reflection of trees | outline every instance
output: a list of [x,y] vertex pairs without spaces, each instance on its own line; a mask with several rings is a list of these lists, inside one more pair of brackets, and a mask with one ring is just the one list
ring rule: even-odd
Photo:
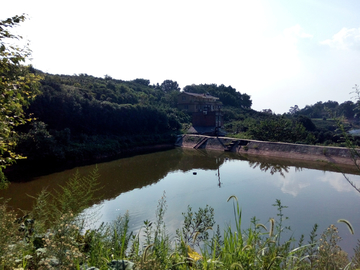
[[5,199],[12,198],[11,205],[15,209],[19,208],[26,210],[30,210],[33,203],[33,198],[25,195],[27,194],[36,197],[45,186],[48,191],[59,190],[59,185],[65,185],[65,182],[72,177],[77,170],[81,175],[86,175],[93,170],[95,166],[98,166],[100,176],[99,180],[101,188],[95,195],[95,197],[100,197],[104,200],[110,200],[118,196],[122,193],[154,184],[158,182],[165,177],[170,172],[178,170],[178,166],[183,156],[181,149],[175,149],[171,151],[161,151],[153,153],[126,157],[120,159],[93,165],[79,167],[58,173],[55,173],[36,178],[32,181],[21,183],[12,183],[7,190],[0,190],[0,198],[4,197]]
[[287,173],[289,172],[289,166],[273,163],[264,162],[254,161],[256,162],[250,161],[249,160],[249,165],[254,169],[258,167],[259,167],[260,170],[265,172],[269,171],[271,175],[275,175],[273,174],[278,173],[285,178],[285,176],[284,172]]
[[216,151],[208,151],[189,149],[182,149],[183,155],[180,160],[178,164],[177,168],[184,172],[195,169],[210,170],[216,170],[223,164],[227,157],[224,153],[226,152]]

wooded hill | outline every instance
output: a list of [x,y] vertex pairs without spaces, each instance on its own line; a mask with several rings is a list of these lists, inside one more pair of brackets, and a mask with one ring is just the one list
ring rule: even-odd
[[[177,81],[165,80],[161,85],[150,85],[150,81],[145,79],[137,79],[130,81],[117,80],[110,77],[98,78],[86,74],[74,75],[50,75],[32,68],[32,72],[42,76],[40,93],[30,105],[27,111],[35,120],[28,124],[17,128],[18,140],[17,151],[28,157],[29,161],[38,161],[50,163],[70,161],[78,161],[104,156],[114,155],[132,147],[174,142],[177,134],[181,133],[183,128],[189,127],[191,120],[190,115],[177,109],[177,97],[180,91]],[[252,111],[250,96],[241,94],[231,87],[213,85],[187,86],[188,90],[208,92],[219,97],[225,107],[237,112]]]
[[[18,139],[17,151],[28,157],[28,161],[40,162],[49,164],[87,160],[92,160],[99,157],[115,155],[133,147],[164,143],[173,143],[178,135],[191,125],[191,115],[177,109],[177,99],[180,89],[176,81],[166,80],[162,84],[150,85],[150,81],[145,79],[137,79],[130,81],[117,80],[107,76],[99,78],[85,74],[73,75],[56,75],[46,74],[33,69],[32,71],[42,76],[40,93],[26,111],[36,120],[17,129]],[[323,110],[316,115],[307,113],[316,111],[320,103],[300,109],[295,107],[289,113],[281,115],[272,114],[269,110],[258,112],[251,109],[252,102],[249,95],[240,92],[230,86],[210,84],[184,86],[184,91],[199,93],[208,93],[219,98],[223,105],[222,111],[224,115],[225,128],[229,136],[252,139],[314,144],[341,145],[344,141],[337,129],[336,122],[331,120],[325,120],[324,112],[329,113],[329,106],[322,106]],[[337,104],[337,115],[349,116],[349,111],[340,109],[349,107],[341,104]],[[323,117],[319,120],[311,120],[313,116]]]

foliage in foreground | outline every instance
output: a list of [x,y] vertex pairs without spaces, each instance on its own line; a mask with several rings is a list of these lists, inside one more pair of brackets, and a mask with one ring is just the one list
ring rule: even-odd
[[[285,223],[288,218],[283,214],[286,207],[277,199],[274,205],[278,210],[277,218],[271,218],[263,225],[254,216],[249,227],[244,229],[242,225],[242,212],[236,197],[231,195],[228,200],[233,206],[235,226],[227,225],[222,234],[217,224],[215,230],[214,210],[209,205],[194,212],[189,205],[187,213],[183,213],[184,221],[174,237],[167,231],[164,216],[167,208],[165,192],[159,202],[154,221],[145,220],[142,228],[136,234],[131,231],[129,214],[126,213],[108,224],[101,224],[97,229],[90,229],[88,222],[94,219],[93,215],[85,215],[81,212],[93,202],[95,193],[98,189],[97,180],[99,175],[96,169],[87,176],[82,176],[77,173],[61,188],[61,192],[53,196],[45,190],[36,198],[33,210],[20,218],[16,218],[15,213],[9,210],[5,201],[0,206],[0,269],[87,269],[94,265],[100,269],[123,269],[115,266],[125,266],[129,269],[357,269],[360,265],[360,243],[354,250],[355,256],[349,261],[347,254],[341,250],[338,244],[341,239],[335,225],[330,225],[318,239],[317,232],[319,226],[315,225],[309,236],[309,241],[305,243],[303,235],[297,243],[293,237],[283,238],[291,230]],[[352,230],[351,224],[345,220],[340,221],[346,224]]]
[[7,183],[2,171],[6,166],[15,162],[15,160],[22,157],[13,150],[16,143],[15,136],[15,127],[19,125],[23,124],[29,120],[24,111],[24,107],[25,109],[38,92],[40,77],[32,73],[30,68],[24,64],[29,57],[31,53],[30,49],[26,46],[21,47],[17,45],[11,45],[7,42],[22,39],[22,36],[11,34],[10,29],[15,27],[26,19],[24,15],[11,17],[5,20],[0,20],[0,102],[1,106],[0,111],[0,188],[6,187]]

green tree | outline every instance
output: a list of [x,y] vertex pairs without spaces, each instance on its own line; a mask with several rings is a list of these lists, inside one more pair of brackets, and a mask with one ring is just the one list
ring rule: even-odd
[[271,109],[264,109],[260,112],[267,114],[272,115],[273,113]]
[[134,80],[132,81],[134,82],[145,86],[149,86],[150,82],[150,80],[140,78],[138,78]]
[[299,115],[297,119],[297,122],[301,123],[305,128],[308,131],[314,131],[316,130],[316,126],[315,125],[310,118],[306,117],[308,116]]
[[257,124],[252,126],[249,130],[249,132],[253,137],[254,139],[266,141],[275,141],[295,143],[296,142],[302,142],[311,143],[314,139],[312,135],[305,129],[301,122],[292,121],[292,120],[283,117],[279,118],[268,119]]
[[160,85],[161,89],[165,92],[173,91],[174,90],[178,92],[180,91],[180,88],[177,82],[175,81],[170,80],[166,80]]
[[24,123],[28,120],[24,112],[24,107],[28,106],[30,102],[38,92],[40,77],[30,72],[30,67],[25,65],[26,59],[30,56],[31,52],[27,45],[23,47],[9,43],[8,41],[14,41],[22,39],[21,36],[11,34],[10,29],[16,26],[27,18],[23,15],[10,18],[0,21],[0,102],[1,106],[0,111],[0,182],[2,187],[7,184],[2,170],[8,165],[13,163],[17,159],[22,157],[13,151],[16,142],[14,138],[15,133],[14,128],[19,125]]
[[356,107],[356,103],[355,105],[352,101],[345,101],[338,106],[337,111],[338,109],[338,114],[339,116],[342,115],[348,119],[354,118],[355,113],[354,111]]
[[298,113],[300,109],[299,109],[298,105],[296,105],[291,107],[290,106],[289,113],[293,115],[297,113],[297,111]]
[[241,107],[243,108],[250,109],[252,105],[252,103],[251,96],[250,96],[245,93],[241,95]]

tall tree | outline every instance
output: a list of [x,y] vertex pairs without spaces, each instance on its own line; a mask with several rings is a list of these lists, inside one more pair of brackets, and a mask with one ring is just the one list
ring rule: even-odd
[[273,114],[272,110],[270,109],[264,109],[260,112],[265,113],[271,115]]
[[161,89],[165,92],[173,91],[174,90],[179,92],[180,90],[180,88],[177,82],[175,81],[169,80],[165,80],[161,85]]
[[25,15],[11,17],[0,22],[0,102],[1,106],[0,111],[0,186],[6,185],[6,181],[2,170],[8,165],[13,163],[17,159],[22,157],[12,151],[15,145],[14,135],[15,133],[14,128],[19,125],[24,123],[28,120],[24,112],[24,107],[28,106],[30,101],[38,92],[40,77],[31,72],[29,66],[25,66],[26,59],[30,56],[31,52],[27,45],[23,47],[8,42],[17,43],[14,41],[22,39],[21,36],[11,34],[10,29],[16,26],[25,20]]
[[345,101],[339,105],[337,109],[338,113],[338,115],[342,115],[347,118],[350,119],[350,118],[354,118],[356,106],[352,101]]
[[300,109],[299,109],[298,105],[295,105],[291,107],[290,106],[289,113],[293,115],[297,113],[297,111],[298,113]]

